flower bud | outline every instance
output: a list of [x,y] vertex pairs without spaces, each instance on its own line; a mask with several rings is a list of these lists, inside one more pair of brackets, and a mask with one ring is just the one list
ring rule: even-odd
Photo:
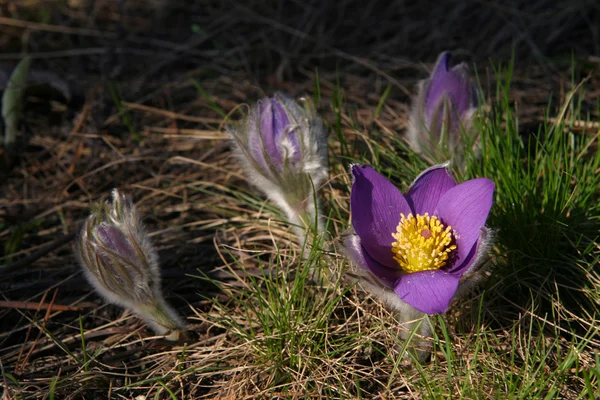
[[299,215],[307,215],[309,219],[314,219],[318,211],[315,205],[313,187],[318,188],[328,175],[327,162],[327,143],[325,131],[321,120],[317,115],[312,102],[308,99],[302,99],[300,104],[281,93],[269,98],[264,98],[252,107],[240,126],[230,128],[230,134],[233,140],[236,156],[242,164],[250,181],[283,210],[291,221],[296,221]]
[[140,316],[160,335],[167,335],[171,339],[177,339],[180,330],[184,329],[185,324],[177,314],[165,301],[161,291],[160,278],[160,270],[157,253],[152,246],[133,204],[126,196],[115,189],[112,194],[113,199],[112,203],[107,202],[92,213],[81,230],[79,241],[75,250],[87,278],[97,291],[108,301],[128,308]]
[[477,91],[475,86],[470,83],[468,73],[468,67],[464,62],[449,69],[449,62],[452,55],[448,52],[444,52],[439,57],[430,77],[419,84],[418,94],[413,103],[413,107],[410,117],[410,124],[407,134],[409,141],[414,149],[419,152],[425,150],[436,157],[450,156],[461,159],[464,145],[473,145],[472,128],[475,113],[477,109]]

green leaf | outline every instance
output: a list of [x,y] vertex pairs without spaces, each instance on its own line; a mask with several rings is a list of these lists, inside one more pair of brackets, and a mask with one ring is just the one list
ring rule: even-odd
[[4,145],[8,152],[12,149],[17,135],[19,123],[23,106],[25,89],[31,60],[29,57],[24,57],[17,65],[14,69],[8,82],[2,98],[2,115],[5,127]]

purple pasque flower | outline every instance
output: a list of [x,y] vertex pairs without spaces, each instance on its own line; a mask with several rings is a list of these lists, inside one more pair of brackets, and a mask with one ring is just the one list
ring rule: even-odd
[[450,68],[451,53],[445,51],[439,57],[429,78],[419,84],[418,94],[413,104],[413,109],[410,116],[410,124],[408,134],[408,138],[415,149],[420,150],[424,148],[435,153],[440,147],[444,150],[457,151],[463,131],[469,133],[471,129],[478,102],[477,89],[469,80],[469,70],[467,64],[462,63]]
[[461,278],[466,277],[481,264],[489,246],[489,236],[485,223],[493,202],[494,182],[485,178],[472,179],[457,185],[445,164],[427,169],[417,177],[405,195],[388,180],[369,166],[353,165],[352,170],[354,180],[350,203],[354,232],[344,241],[348,256],[356,266],[374,276],[388,302],[392,291],[401,300],[417,310],[426,314],[445,313],[461,282]]
[[307,220],[313,221],[318,213],[318,204],[314,201],[315,197],[313,188],[318,188],[328,176],[327,145],[326,133],[321,120],[309,98],[303,98],[298,102],[278,92],[272,97],[266,97],[251,107],[244,121],[237,126],[228,127],[234,147],[234,152],[242,165],[249,181],[280,207],[286,214],[289,220],[300,225],[297,220],[299,215],[305,215]]
[[291,168],[298,168],[302,158],[302,149],[298,138],[299,128],[295,121],[302,118],[297,106],[294,102],[280,95],[264,99],[257,104],[256,117],[252,122],[257,127],[248,127],[248,131],[253,159],[266,168],[270,165],[278,172],[283,172],[284,164],[288,163]]
[[89,216],[81,231],[79,243],[76,250],[88,279],[109,301],[123,305],[152,303],[154,295],[160,285],[160,269],[158,265],[158,257],[144,230],[135,207],[125,195],[115,189],[112,194],[113,200],[104,204]]
[[169,334],[168,338],[175,339],[179,337],[179,331],[184,330],[185,324],[179,316],[166,302],[162,294],[158,256],[150,241],[134,205],[126,195],[115,189],[112,194],[113,199],[99,207],[89,216],[81,231],[75,251],[87,279],[101,296],[109,302],[129,308],[143,318],[160,335]]
[[248,174],[255,183],[264,179],[280,186],[297,186],[300,177],[310,177],[317,187],[327,175],[327,147],[326,136],[321,119],[320,120],[309,98],[302,99],[302,105],[281,93],[277,93],[272,97],[265,97],[251,108],[244,122],[239,127],[230,129],[238,156],[249,169]]
[[[432,74],[425,86],[425,92],[424,107],[426,119],[431,125],[436,117],[440,123],[443,116],[443,108],[449,105],[452,107],[447,112],[451,112],[449,116],[452,124],[458,125],[460,118],[468,112],[471,108],[475,107],[477,98],[475,88],[469,81],[468,70],[468,66],[462,63],[449,69],[449,62],[451,58],[451,53],[445,52],[439,56]],[[444,102],[449,102],[449,104],[444,104]],[[458,128],[458,126],[453,125],[453,127]]]

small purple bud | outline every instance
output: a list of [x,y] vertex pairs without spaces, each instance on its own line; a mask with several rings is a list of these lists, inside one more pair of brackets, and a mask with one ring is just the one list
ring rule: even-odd
[[242,164],[250,181],[272,200],[292,218],[300,212],[308,211],[312,216],[315,210],[308,210],[313,206],[313,187],[319,187],[327,176],[327,139],[321,118],[318,117],[310,99],[303,99],[299,102],[279,93],[269,98],[264,98],[250,108],[249,113],[241,124],[229,128],[236,156]]
[[91,215],[82,229],[79,242],[75,250],[88,280],[107,301],[129,308],[145,319],[158,334],[172,333],[183,329],[184,323],[165,301],[162,294],[160,284],[160,269],[158,263],[158,257],[144,230],[134,206],[126,196],[114,189],[112,203],[108,202]]
[[251,110],[246,125],[248,136],[253,138],[251,143],[249,143],[253,159],[264,168],[273,167],[278,173],[282,172],[286,163],[293,168],[297,168],[302,158],[302,149],[297,136],[298,124],[302,122],[302,109],[294,102],[280,94],[270,98],[265,98],[256,104]]
[[428,84],[425,89],[424,105],[426,121],[431,122],[435,115],[438,119],[437,124],[442,125],[444,116],[443,109],[444,106],[448,106],[452,109],[449,110],[452,129],[460,129],[460,119],[467,111],[476,106],[476,92],[469,81],[468,72],[468,68],[466,64],[461,64],[449,69],[449,62],[452,55],[448,52],[444,52],[439,57]]
[[478,102],[477,89],[469,80],[468,66],[464,63],[459,64],[450,68],[451,53],[444,52],[439,56],[432,73],[429,78],[420,83],[418,95],[413,102],[413,109],[410,116],[410,123],[407,135],[413,148],[418,151],[425,149],[432,154],[442,151],[442,158],[449,156],[460,159],[462,155],[463,137],[463,132],[470,136],[474,117]]

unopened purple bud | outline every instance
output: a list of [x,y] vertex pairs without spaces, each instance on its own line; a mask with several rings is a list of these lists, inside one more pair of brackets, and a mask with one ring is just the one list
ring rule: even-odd
[[443,107],[450,107],[448,116],[451,120],[450,123],[453,129],[460,128],[460,118],[468,111],[476,106],[476,91],[469,81],[468,70],[467,65],[463,63],[449,69],[449,62],[452,55],[448,52],[444,52],[439,57],[433,72],[425,89],[424,107],[426,120],[431,125],[433,118],[437,118],[436,124],[442,125],[444,116]]
[[300,169],[303,155],[303,148],[298,136],[303,134],[302,130],[307,128],[307,116],[302,108],[294,101],[283,95],[279,94],[269,98],[265,98],[252,107],[245,123],[245,140],[241,143],[248,147],[253,161],[268,175],[271,169],[275,174],[282,174],[287,167],[296,171]]
[[[260,130],[258,134],[260,142],[264,146],[258,146],[254,147],[254,157],[265,166],[270,162],[278,172],[283,171],[285,160],[295,166],[301,161],[302,155],[302,150],[298,141],[297,134],[297,128],[292,119],[288,116],[288,112],[284,106],[283,99],[276,97],[267,98],[257,104],[260,117]],[[292,107],[296,106],[292,101],[288,106]],[[288,146],[284,145],[284,141],[289,141]],[[266,154],[266,160],[262,160]]]
[[448,156],[459,159],[462,155],[463,137],[463,132],[469,136],[478,102],[477,89],[469,80],[468,65],[462,63],[450,68],[451,53],[444,52],[439,56],[431,76],[419,84],[419,92],[413,103],[413,108],[410,118],[410,123],[407,135],[410,142],[414,149],[418,151],[424,149],[433,154],[437,154],[441,149],[443,158]]
[[265,194],[274,201],[291,217],[310,208],[313,201],[313,187],[319,187],[327,175],[327,139],[321,118],[318,117],[310,99],[305,98],[299,103],[279,93],[272,97],[263,99],[249,109],[249,113],[241,124],[230,128],[229,132],[233,140],[235,154],[244,167],[249,180]]
[[134,206],[126,196],[114,189],[112,203],[108,202],[91,215],[82,229],[76,252],[88,280],[100,294],[109,301],[131,309],[146,320],[158,334],[164,334],[182,329],[184,324],[176,313],[168,306],[163,297],[160,285],[160,272],[157,255],[148,238]]

